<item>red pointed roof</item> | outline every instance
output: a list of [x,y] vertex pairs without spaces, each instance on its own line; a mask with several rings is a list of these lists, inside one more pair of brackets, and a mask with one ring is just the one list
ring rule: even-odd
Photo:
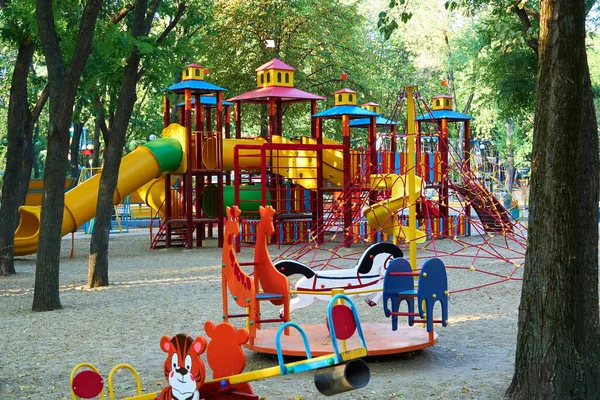
[[361,105],[361,107],[369,106],[380,107],[380,105],[376,103],[372,102],[368,102],[366,103]]
[[295,68],[290,66],[287,64],[278,59],[274,58],[272,60],[264,64],[256,69],[254,70],[257,72],[264,70],[275,69],[294,71],[295,71]]
[[188,64],[186,68],[192,67],[195,68],[204,68],[204,67],[200,65],[195,63],[190,63],[192,64]]
[[342,89],[338,91],[334,92],[334,94],[349,93],[354,93],[352,94],[358,93],[348,88],[343,88],[345,89]]
[[439,98],[447,98],[452,99],[452,96],[444,94],[440,94],[432,97],[434,98],[432,99]]
[[313,100],[324,100],[325,98],[320,96],[305,92],[296,88],[276,86],[267,86],[269,87],[258,88],[246,93],[239,95],[227,100],[233,102],[238,101],[252,103],[268,103],[270,98],[278,99],[285,103],[299,102]]

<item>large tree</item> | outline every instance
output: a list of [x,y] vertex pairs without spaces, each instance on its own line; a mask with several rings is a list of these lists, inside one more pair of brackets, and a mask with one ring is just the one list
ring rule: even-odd
[[3,27],[2,32],[4,37],[18,44],[17,58],[13,69],[7,123],[7,131],[8,151],[1,198],[5,200],[0,205],[0,235],[0,275],[9,275],[15,273],[14,262],[14,233],[19,221],[17,209],[24,203],[32,167],[33,155],[33,147],[32,136],[34,127],[47,99],[47,89],[43,89],[34,107],[30,111],[28,95],[28,79],[36,46],[31,27],[31,21],[25,21],[24,16],[29,11],[28,4],[14,4],[8,2],[0,5],[3,10]]
[[[159,2],[155,0],[148,11],[148,0],[136,0],[133,21],[131,28],[132,48],[124,66],[121,87],[113,120],[109,128],[104,128],[105,136],[104,167],[100,178],[96,217],[90,245],[88,273],[88,286],[93,287],[107,286],[109,282],[108,277],[108,252],[109,238],[113,205],[113,194],[117,186],[118,174],[126,138],[127,129],[129,125],[134,105],[137,99],[136,90],[138,81],[143,73],[139,70],[142,52],[136,43],[143,43],[150,32]],[[161,44],[177,24],[187,9],[186,3],[180,2],[175,15],[163,32],[159,35],[154,44]]]
[[33,305],[33,311],[48,311],[61,308],[59,296],[59,271],[62,223],[64,211],[64,184],[68,165],[69,133],[75,99],[81,74],[92,49],[92,39],[97,19],[103,0],[88,0],[83,10],[75,44],[68,64],[65,62],[57,33],[53,10],[53,2],[49,0],[36,0],[36,13],[39,33],[48,70],[50,113],[47,156],[45,168],[44,191],[40,221],[40,228]]
[[600,339],[598,285],[598,236],[597,213],[599,181],[598,135],[585,46],[585,9],[583,0],[548,0],[541,2],[537,98],[534,126],[529,228],[523,287],[519,315],[519,328],[516,356],[515,374],[506,395],[511,399],[595,399],[600,392]]

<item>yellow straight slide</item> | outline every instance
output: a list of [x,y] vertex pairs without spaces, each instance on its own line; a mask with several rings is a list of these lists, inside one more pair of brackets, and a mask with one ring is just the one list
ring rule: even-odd
[[[182,142],[186,128],[173,124],[163,132],[163,136],[171,136],[149,142],[137,148],[122,159],[119,171],[118,181],[113,200],[114,204],[119,204],[127,196],[142,186],[160,176],[165,172],[174,171],[181,167],[184,154]],[[97,174],[90,179],[65,194],[63,221],[61,231],[62,235],[75,231],[87,221],[95,216],[98,197],[100,174]],[[15,234],[15,255],[19,256],[36,253],[38,248],[41,206],[23,206],[19,208],[20,222]],[[155,184],[148,187],[145,196],[145,200],[149,199],[159,204],[161,193],[164,200],[164,181],[161,189]]]
[[[410,237],[408,226],[404,226],[399,223],[398,215],[398,211],[403,208],[408,207],[408,201],[409,195],[407,185],[407,177],[403,175],[389,174],[384,175],[379,174],[370,176],[371,183],[371,187],[376,190],[392,190],[391,197],[368,207],[363,211],[363,215],[367,218],[369,225],[375,229],[379,229],[385,233],[392,236],[397,240],[399,238],[408,243],[414,240],[418,243],[423,243],[426,239],[426,234],[420,230],[416,230],[415,237]],[[420,197],[422,183],[421,178],[415,176],[415,193]]]

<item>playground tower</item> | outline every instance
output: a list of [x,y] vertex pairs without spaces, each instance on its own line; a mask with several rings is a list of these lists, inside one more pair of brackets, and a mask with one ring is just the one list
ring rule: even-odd
[[[206,224],[216,224],[218,233],[218,246],[223,247],[223,218],[224,214],[222,197],[224,180],[224,174],[222,166],[223,94],[225,89],[204,80],[208,70],[197,64],[189,64],[183,71],[181,81],[169,87],[164,96],[164,128],[170,127],[170,104],[168,92],[184,96],[184,103],[180,110],[180,123],[185,129],[185,147],[184,154],[187,156],[180,169],[171,174],[165,174],[165,216],[158,234],[153,241],[153,248],[163,239],[165,247],[176,245],[183,245],[187,248],[194,248],[194,231],[196,247],[201,247],[205,234]],[[218,197],[216,215],[207,216],[202,209],[200,199],[209,184],[216,184]],[[211,142],[214,146],[215,164],[208,168],[202,158],[202,146],[210,138],[216,138]],[[181,200],[175,199],[171,195],[171,178],[173,174],[179,181],[179,190],[181,194]],[[201,96],[214,96],[214,107],[206,107],[205,102],[201,101]],[[179,215],[171,215],[177,201],[181,202]],[[212,110],[215,110],[216,127],[212,122]],[[192,121],[192,110],[195,114]]]

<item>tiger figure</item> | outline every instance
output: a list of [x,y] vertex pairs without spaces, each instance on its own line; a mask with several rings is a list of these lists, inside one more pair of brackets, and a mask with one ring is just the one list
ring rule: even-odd
[[160,343],[161,349],[168,354],[164,366],[164,373],[169,385],[163,389],[157,399],[164,400],[199,400],[199,389],[203,383],[205,378],[205,366],[200,356],[206,349],[207,343],[204,337],[200,336],[193,339],[187,334],[178,334],[172,338],[168,336],[162,336]]

